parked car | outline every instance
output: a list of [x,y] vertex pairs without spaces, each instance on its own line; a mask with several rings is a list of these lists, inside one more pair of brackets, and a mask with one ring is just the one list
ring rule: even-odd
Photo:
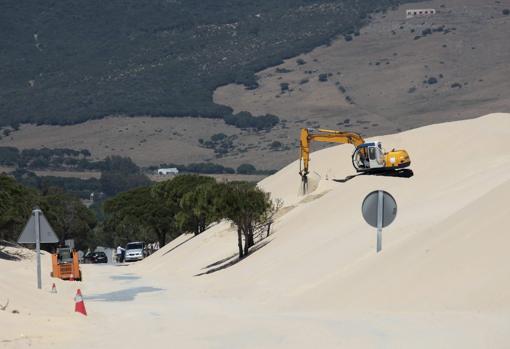
[[91,252],[87,254],[86,254],[84,258],[85,263],[108,263],[108,259],[105,253],[103,252]]
[[141,260],[146,256],[145,249],[145,243],[143,242],[131,242],[126,245],[125,252],[125,256],[124,260],[127,261],[134,261]]

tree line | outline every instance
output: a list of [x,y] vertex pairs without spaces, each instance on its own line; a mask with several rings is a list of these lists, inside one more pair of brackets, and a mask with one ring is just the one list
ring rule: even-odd
[[[4,146],[0,146],[0,165],[9,166],[14,166],[21,169],[38,170],[75,170],[80,171],[84,170],[107,171],[111,168],[112,163],[118,162],[119,157],[108,157],[102,160],[92,160],[90,151],[87,149],[76,150],[67,148],[48,148],[44,147],[39,149],[26,149],[20,150],[16,147]],[[134,166],[130,165],[133,170]],[[132,163],[131,159],[128,161]]]
[[0,176],[0,240],[15,241],[27,220],[34,206],[39,206],[43,211],[62,242],[66,239],[74,238],[77,249],[95,248],[97,246],[109,246],[124,245],[130,241],[142,240],[149,242],[159,242],[161,247],[183,233],[200,234],[212,224],[224,220],[230,221],[235,227],[239,257],[244,258],[259,238],[269,234],[274,215],[280,206],[278,202],[272,201],[269,195],[252,183],[242,182],[218,183],[214,178],[195,175],[180,175],[164,182],[141,186],[120,193],[88,208],[76,197],[65,192],[59,188],[49,186],[40,190],[25,187],[10,176],[4,174]]
[[15,179],[4,174],[0,174],[0,240],[15,241],[21,232],[29,217],[33,208],[37,206],[41,208],[61,241],[71,238],[75,239],[77,248],[84,248],[92,244],[93,231],[96,226],[97,222],[96,218],[92,211],[83,205],[79,199],[57,188],[49,188],[44,192],[29,188],[17,183]]
[[239,182],[217,183],[214,178],[195,175],[180,175],[170,180],[147,187],[135,189],[121,194],[104,202],[104,230],[109,232],[110,245],[123,244],[128,241],[137,240],[159,241],[160,247],[185,232],[197,235],[205,231],[210,224],[226,219],[235,225],[238,243],[239,257],[241,258],[249,254],[250,248],[254,246],[257,237],[263,233],[268,235],[274,213],[279,207],[279,203],[271,200],[269,195],[253,184],[245,182]]
[[[13,174],[19,179],[26,175],[31,178],[31,183],[43,179],[28,171],[41,170],[65,170],[86,171],[84,170],[107,172],[111,171],[112,167],[112,163],[119,163],[120,160],[130,162],[128,167],[124,166],[128,173],[139,172],[142,170],[154,172],[158,169],[158,166],[152,166],[142,169],[138,168],[129,157],[109,156],[102,160],[92,160],[90,151],[86,149],[77,150],[65,148],[52,148],[30,149],[19,150],[18,148],[7,146],[0,146],[0,165],[9,166],[15,166],[18,170]],[[274,173],[276,170],[258,170],[251,164],[242,164],[236,169],[218,164],[207,162],[202,163],[180,164],[160,164],[159,168],[178,168],[179,172],[205,174],[258,174],[265,175]],[[60,177],[46,178],[53,183],[59,182],[65,187],[71,187],[75,189],[80,186],[80,182],[84,190],[89,190],[89,195],[91,189],[97,190],[97,184],[94,179],[86,180],[82,183],[79,179],[68,179]]]
[[24,185],[44,191],[52,187],[61,188],[66,192],[83,199],[89,199],[92,193],[99,196],[110,197],[133,188],[149,185],[151,181],[143,172],[129,157],[113,156],[109,156],[101,161],[101,171],[100,178],[95,178],[83,179],[70,177],[48,176],[37,176],[35,173],[25,169],[19,168],[10,174],[15,177],[17,181]]

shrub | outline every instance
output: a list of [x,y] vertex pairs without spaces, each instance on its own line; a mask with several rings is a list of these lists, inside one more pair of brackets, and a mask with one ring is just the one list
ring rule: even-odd
[[251,128],[260,130],[265,129],[270,129],[280,122],[277,116],[269,114],[254,117],[248,112],[241,112],[234,115],[229,115],[224,117],[226,123],[243,129]]
[[289,83],[280,83],[281,92],[283,93],[284,92],[289,90]]
[[215,134],[211,136],[211,140],[214,142],[217,142],[222,140],[226,138],[228,138],[226,137],[228,136],[223,133],[219,133]]
[[257,172],[256,167],[251,164],[243,164],[238,167],[236,172],[239,174],[246,174],[244,175],[254,174]]
[[422,36],[426,36],[432,34],[432,30],[429,28],[422,30]]
[[431,78],[428,78],[427,83],[430,84],[436,84],[438,82],[437,78],[433,77],[429,77]]
[[321,74],[320,74],[318,79],[319,79],[320,82],[324,82],[328,81],[328,74],[324,73],[323,73]]
[[302,65],[306,64],[306,61],[301,58],[300,58],[296,60],[296,62],[298,65]]
[[503,9],[502,12],[503,15],[510,15],[510,9]]
[[0,147],[0,165],[14,166],[18,164],[19,159],[20,155],[18,149],[14,147]]
[[282,144],[282,143],[278,141],[274,141],[269,145],[271,146],[269,146],[271,150],[277,150],[281,149],[283,145]]

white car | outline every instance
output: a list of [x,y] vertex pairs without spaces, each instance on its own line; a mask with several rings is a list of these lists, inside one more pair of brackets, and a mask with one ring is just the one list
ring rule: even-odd
[[145,247],[145,246],[144,242],[131,242],[126,245],[125,252],[125,257],[124,259],[126,262],[131,261],[135,261],[144,259],[145,255],[144,251]]

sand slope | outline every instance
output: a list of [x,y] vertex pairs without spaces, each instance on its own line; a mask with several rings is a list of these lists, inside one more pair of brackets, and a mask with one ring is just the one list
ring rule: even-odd
[[[223,292],[225,282],[240,275],[249,275],[250,279],[245,282],[239,281],[233,287],[242,289],[241,294],[258,297],[264,290],[270,297],[287,299],[293,295],[299,298],[316,289],[320,290],[328,285],[330,279],[341,280],[371,261],[378,264],[397,255],[402,258],[410,254],[416,256],[418,267],[426,269],[440,265],[443,275],[460,271],[454,266],[473,254],[472,263],[489,254],[482,246],[489,248],[491,243],[501,247],[506,237],[500,232],[506,223],[501,219],[508,210],[504,204],[505,193],[510,186],[510,152],[504,152],[510,130],[510,118],[508,114],[494,114],[477,119],[430,126],[395,135],[380,137],[386,147],[398,146],[408,150],[412,158],[413,178],[399,178],[375,176],[357,176],[344,183],[332,181],[354,174],[350,163],[351,145],[341,145],[312,154],[311,168],[322,178],[317,190],[305,197],[298,196],[299,180],[297,163],[291,164],[278,173],[261,182],[260,186],[285,202],[284,213],[275,226],[275,234],[268,239],[270,243],[243,262],[206,277]],[[182,241],[176,241],[145,262],[142,268],[157,271],[164,269],[168,274],[186,276],[198,274],[207,266],[235,253],[235,237],[226,222],[212,228],[203,235],[190,240],[170,253],[164,253]],[[364,196],[374,189],[386,189],[397,199],[399,210],[397,220],[383,232],[383,254],[375,255],[375,231],[366,224],[361,217],[360,208]],[[405,262],[398,270],[391,267],[392,273],[405,272],[411,267]],[[480,279],[466,277],[459,280],[468,284],[478,284]],[[435,243],[451,253],[444,255],[432,247]],[[481,249],[472,251],[462,244],[468,241]],[[267,286],[255,287],[249,282],[254,279]],[[510,268],[501,268],[497,273],[510,272]],[[343,305],[352,303],[352,299],[339,303]],[[497,253],[491,262],[497,265]],[[195,256],[190,260],[183,261],[191,254]],[[446,296],[439,292],[438,297],[442,299]],[[435,253],[441,254],[433,258],[429,257]],[[458,295],[451,295],[458,301]],[[473,306],[471,298],[467,303]]]
[[[410,178],[359,176],[338,183],[354,173],[349,159],[353,148],[346,144],[312,153],[311,168],[320,179],[317,189],[305,197],[297,195],[300,181],[297,161],[261,182],[260,186],[285,202],[271,236],[260,242],[263,246],[243,261],[235,264],[236,236],[228,222],[219,223],[199,236],[183,235],[144,261],[125,267],[86,265],[83,284],[91,314],[78,333],[78,347],[114,345],[119,338],[130,338],[129,347],[151,344],[154,348],[163,342],[182,348],[371,348],[387,347],[420,348],[507,348],[510,337],[510,267],[507,249],[510,242],[506,220],[510,213],[510,152],[506,150],[510,132],[510,114],[499,113],[471,120],[435,125],[379,138],[387,148],[400,147],[409,150],[415,175]],[[375,189],[386,189],[396,198],[399,208],[395,223],[383,230],[383,252],[375,254],[375,231],[362,220],[360,208],[364,195]],[[65,316],[64,302],[55,309],[43,305],[38,311],[62,326],[58,319]],[[13,282],[0,287],[0,295],[17,286],[28,294],[31,280],[18,285]],[[17,331],[32,331],[33,319],[12,326]],[[53,336],[54,347],[66,347],[67,341]],[[0,324],[6,324],[11,316],[0,312]],[[38,347],[49,347],[47,337],[41,337]],[[152,333],[150,337],[133,336],[134,331]],[[0,261],[2,274],[10,262]],[[68,313],[72,323],[83,320]],[[9,278],[20,280],[12,271]],[[24,296],[23,302],[34,303]]]
[[[322,178],[317,190],[305,197],[297,196],[299,185],[298,166],[295,162],[259,185],[285,201],[284,215],[279,219],[269,243],[247,259],[226,269],[190,280],[210,295],[260,302],[283,311],[323,311],[339,314],[346,312],[382,312],[386,314],[411,313],[415,315],[394,321],[405,323],[415,320],[430,331],[434,331],[434,324],[450,330],[448,343],[462,343],[476,347],[488,345],[487,338],[498,338],[497,333],[510,329],[510,268],[505,247],[510,243],[505,227],[510,208],[505,202],[510,192],[510,152],[504,150],[510,133],[510,114],[492,114],[478,119],[436,125],[379,138],[386,147],[401,147],[409,150],[415,175],[411,178],[397,178],[374,176],[358,176],[344,183],[332,181],[354,174],[350,162],[351,145],[342,145],[317,152],[312,155],[311,168]],[[206,267],[235,253],[235,235],[224,222],[166,254],[175,244],[164,248],[158,256],[146,261],[143,266],[158,274],[162,273],[170,278],[185,278],[205,271]],[[375,254],[375,231],[362,220],[360,206],[365,195],[374,189],[384,189],[393,194],[400,206],[397,220],[383,232],[383,253]],[[463,332],[469,328],[471,333],[461,337],[457,331]]]

